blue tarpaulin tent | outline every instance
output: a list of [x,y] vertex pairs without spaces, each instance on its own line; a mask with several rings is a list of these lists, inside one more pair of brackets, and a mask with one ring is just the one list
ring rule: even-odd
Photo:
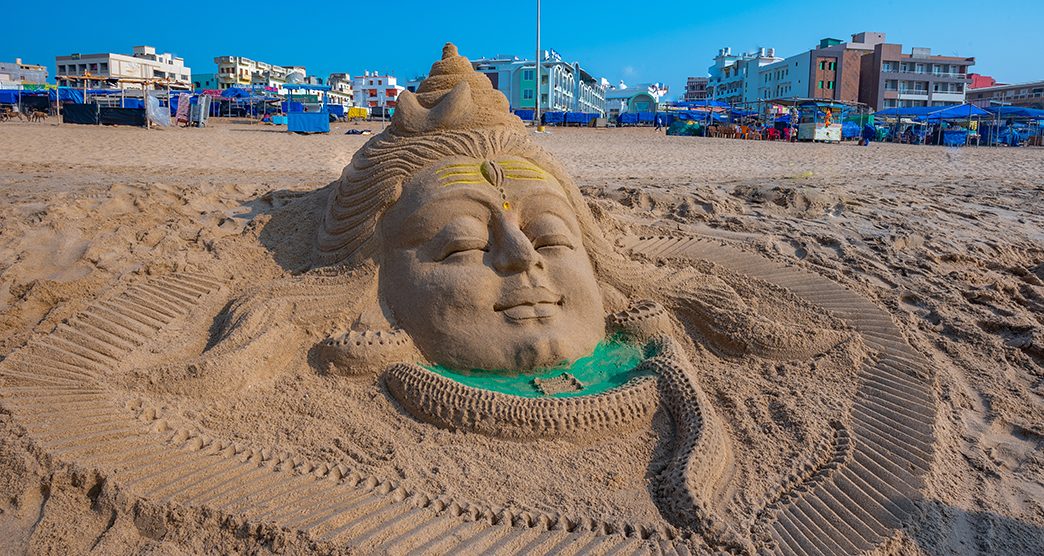
[[890,108],[878,111],[873,115],[885,117],[904,117],[914,119],[935,121],[946,120],[957,120],[989,115],[987,111],[969,104],[941,107],[937,106],[931,107],[924,106],[918,107],[906,107]]
[[697,101],[681,101],[673,103],[669,106],[684,109],[715,108],[729,108],[729,104],[723,101],[711,100],[701,100]]
[[224,98],[249,98],[251,95],[250,91],[239,88],[233,87],[224,90],[220,95]]
[[988,107],[984,109],[991,114],[1003,119],[1021,119],[1044,120],[1044,110],[1017,106],[998,106],[996,107]]
[[289,93],[286,104],[290,110],[286,110],[288,131],[298,133],[328,133],[330,129],[329,114],[325,100],[325,96],[317,110],[308,111],[304,104],[293,100],[294,91],[329,91],[331,87],[318,85],[306,85],[288,84],[283,86]]

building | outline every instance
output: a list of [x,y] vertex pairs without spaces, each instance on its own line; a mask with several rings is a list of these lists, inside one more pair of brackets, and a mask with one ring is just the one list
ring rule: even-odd
[[16,58],[15,62],[0,62],[0,85],[43,84],[47,82],[48,78],[48,70],[45,66],[23,63],[21,58]]
[[405,89],[413,93],[416,93],[422,82],[427,78],[427,74],[423,74],[415,77],[409,80],[406,84]]
[[227,89],[231,87],[241,87],[253,85],[261,85],[267,87],[277,87],[281,84],[292,83],[299,84],[304,82],[307,74],[304,66],[281,66],[259,61],[240,56],[220,56],[213,59],[218,67],[216,89]]
[[611,119],[615,119],[620,114],[626,112],[654,112],[658,110],[668,94],[668,86],[661,83],[643,83],[628,87],[622,80],[617,87],[609,87],[605,94],[606,98],[606,110],[605,115]]
[[1004,84],[968,90],[967,101],[980,107],[987,107],[991,105],[1008,105],[1044,109],[1044,81],[1036,81],[1017,84]]
[[932,55],[929,48],[913,48],[909,54],[902,53],[902,45],[887,43],[885,33],[863,32],[852,35],[850,42],[825,37],[812,49],[784,58],[776,58],[774,50],[763,48],[737,55],[728,48],[720,49],[710,70],[708,97],[731,103],[750,103],[780,99],[808,98],[863,103],[874,109],[902,106],[945,106],[964,102],[969,67],[974,64],[974,58]]
[[347,73],[333,73],[328,76],[327,83],[330,88],[328,92],[328,103],[333,104],[337,104],[346,107],[354,106],[354,93],[351,76]]
[[[542,53],[540,88],[540,106],[542,110],[594,113],[604,116],[606,112],[606,83],[582,69],[578,62],[566,63],[555,50],[547,50]],[[498,55],[492,58],[472,60],[473,68],[489,78],[494,87],[505,94],[512,109],[532,109],[536,107],[536,62],[509,55]]]
[[708,95],[715,100],[736,104],[756,101],[759,97],[758,81],[761,67],[780,62],[783,58],[776,57],[774,48],[760,48],[734,56],[729,46],[719,50],[713,65],[709,68]]
[[192,83],[193,89],[200,90],[214,90],[219,89],[218,74],[214,73],[194,73],[192,76]]
[[976,73],[969,73],[968,76],[971,81],[967,89],[976,89],[996,86],[1005,84],[996,81],[993,77]]
[[[60,78],[63,76],[89,76],[125,80],[145,80],[158,79],[187,86],[192,83],[190,68],[184,65],[184,60],[169,53],[157,54],[155,48],[150,46],[135,46],[131,55],[111,53],[89,54],[74,54],[56,57],[58,85],[67,86],[81,85],[80,81]],[[142,83],[125,83],[125,88],[142,88]]]
[[687,80],[684,96],[684,101],[696,101],[708,99],[708,77],[700,77],[688,77]]
[[362,75],[357,75],[352,82],[354,105],[359,107],[374,108],[392,108],[396,106],[398,96],[405,88],[398,85],[396,77],[376,72],[367,71]]
[[863,32],[852,35],[850,43],[833,38],[823,38],[816,47],[760,68],[756,100],[802,98],[809,98],[859,103],[862,62],[864,56],[872,53],[876,45],[884,43],[886,35],[876,32]]
[[902,53],[902,45],[883,42],[874,46],[874,50],[861,58],[860,101],[877,110],[896,107],[941,106],[964,104],[966,97],[966,87],[969,82],[968,69],[976,62],[973,57],[940,56],[931,54],[930,48],[912,48],[910,53]]

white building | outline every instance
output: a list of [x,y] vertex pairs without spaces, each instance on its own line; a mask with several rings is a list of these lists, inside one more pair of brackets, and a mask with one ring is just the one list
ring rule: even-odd
[[967,99],[969,103],[982,107],[988,107],[992,104],[1020,106],[1040,109],[1044,108],[1044,81],[1037,81],[1014,84],[998,84],[993,86],[968,90]]
[[752,102],[758,100],[759,88],[760,68],[783,60],[775,56],[774,48],[759,48],[755,50],[737,55],[732,54],[731,48],[726,47],[719,50],[718,55],[714,58],[715,63],[709,68],[708,97],[715,100],[731,103]]
[[396,106],[398,96],[405,88],[397,84],[397,79],[390,75],[381,75],[376,72],[365,71],[363,75],[357,75],[352,82],[352,87],[354,98],[354,105],[359,107],[374,108],[392,108]]
[[354,93],[351,76],[347,73],[333,73],[328,76],[327,83],[330,88],[327,101],[330,104],[335,104],[343,106],[346,108],[354,106]]
[[[542,54],[540,89],[540,106],[542,111],[566,111],[605,114],[605,102],[606,84],[581,68],[578,62],[570,63],[564,61],[559,53],[553,50],[546,50]],[[498,55],[494,57],[473,60],[472,64],[475,70],[486,75],[491,81],[494,87],[505,94],[512,109],[534,109],[536,104],[536,62],[509,55]]]
[[611,119],[625,112],[655,112],[666,99],[669,89],[667,85],[660,83],[642,83],[630,87],[621,81],[618,86],[608,88],[605,93],[606,116]]
[[[157,54],[155,48],[150,46],[134,46],[132,55],[111,53],[89,54],[74,54],[56,57],[58,84],[64,86],[72,86],[81,84],[77,81],[59,78],[63,76],[88,76],[118,79],[161,79],[191,87],[191,69],[184,65],[184,60],[169,53]],[[141,88],[141,84],[128,83],[125,88]]]
[[21,58],[16,58],[15,62],[0,62],[0,85],[43,84],[47,82],[48,75],[48,71],[47,67],[39,65],[23,63]]
[[252,85],[262,85],[268,87],[277,87],[281,84],[292,83],[304,83],[306,78],[306,70],[304,66],[281,66],[260,61],[256,61],[242,56],[221,56],[213,59],[218,66],[217,79],[217,88],[223,90],[232,87],[242,87]]

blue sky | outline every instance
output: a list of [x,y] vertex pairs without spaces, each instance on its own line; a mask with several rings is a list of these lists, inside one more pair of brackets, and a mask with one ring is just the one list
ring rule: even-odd
[[[498,54],[534,55],[535,2],[427,1],[400,0],[366,5],[387,7],[385,13],[344,3],[342,8],[313,11],[312,4],[262,1],[205,4],[205,9],[184,2],[184,13],[176,16],[173,2],[121,3],[113,10],[60,0],[46,3],[45,12],[57,16],[39,19],[41,5],[16,1],[4,10],[7,24],[0,38],[0,60],[10,61],[19,56],[26,62],[48,64],[53,78],[55,55],[112,51],[129,53],[133,45],[147,44],[185,58],[194,73],[213,73],[215,55],[235,54],[283,65],[305,65],[311,74],[323,76],[335,71],[356,74],[368,69],[394,73],[403,81],[427,70],[446,40],[457,43],[463,55],[473,58]],[[718,48],[728,45],[738,52],[760,46],[776,48],[777,55],[786,56],[811,48],[824,36],[846,39],[860,30],[887,32],[889,42],[931,47],[934,53],[977,57],[973,71],[989,74],[1006,83],[1044,79],[1044,48],[1039,38],[1044,26],[1044,1],[975,2],[963,0],[927,3],[890,0],[871,2],[717,2],[706,6],[695,2],[660,2],[659,7],[632,1],[543,1],[542,47],[556,49],[569,61],[579,61],[591,74],[617,82],[661,81],[670,85],[672,97],[681,93],[687,75],[704,75]],[[362,15],[353,19],[346,15],[354,11]]]

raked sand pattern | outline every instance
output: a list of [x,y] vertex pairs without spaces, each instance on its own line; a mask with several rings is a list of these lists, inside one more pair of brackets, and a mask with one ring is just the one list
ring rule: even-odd
[[[3,403],[39,447],[58,461],[97,469],[128,495],[159,504],[211,509],[243,520],[300,532],[320,546],[327,543],[380,553],[527,553],[549,550],[580,554],[631,552],[670,553],[687,550],[683,533],[674,528],[640,523],[611,523],[565,515],[514,515],[502,508],[484,506],[481,500],[449,500],[399,487],[395,482],[358,474],[340,463],[307,461],[263,447],[241,445],[170,425],[142,399],[112,400],[105,379],[120,372],[121,362],[151,335],[190,313],[197,301],[221,289],[222,284],[200,273],[180,273],[130,286],[8,357],[1,365]],[[677,237],[632,238],[627,247],[646,256],[705,259],[742,273],[780,285],[848,320],[882,356],[863,367],[859,398],[854,406],[852,431],[838,427],[835,456],[788,483],[762,510],[751,532],[769,540],[758,547],[764,552],[786,554],[857,554],[876,546],[907,518],[931,459],[934,404],[929,387],[931,376],[922,359],[909,348],[889,317],[842,287],[802,271],[783,267],[704,239]],[[676,442],[689,442],[683,433]]]
[[[1043,151],[794,145],[659,136],[648,130],[556,130],[552,135],[461,133],[454,106],[497,104],[451,50],[439,74],[388,132],[398,138],[371,152],[396,170],[380,178],[348,171],[327,187],[362,142],[356,136],[296,137],[226,122],[201,130],[152,131],[4,124],[0,144],[0,450],[0,547],[11,553],[303,553],[824,554],[1040,553],[1042,540],[1039,376],[1044,305],[1044,219],[1035,208],[1044,169]],[[463,159],[477,184],[442,185],[432,171],[434,194],[476,185],[510,203],[498,210],[529,214],[522,192],[563,190],[582,227],[591,273],[581,263],[577,284],[595,277],[605,311],[569,344],[619,331],[645,346],[645,377],[615,390],[576,398],[520,400],[434,379],[423,366],[433,339],[402,311],[423,311],[431,296],[415,295],[389,323],[375,306],[400,284],[377,282],[396,246],[382,239],[383,212],[400,192],[386,186],[445,149],[471,149]],[[402,197],[423,208],[412,184]]]

